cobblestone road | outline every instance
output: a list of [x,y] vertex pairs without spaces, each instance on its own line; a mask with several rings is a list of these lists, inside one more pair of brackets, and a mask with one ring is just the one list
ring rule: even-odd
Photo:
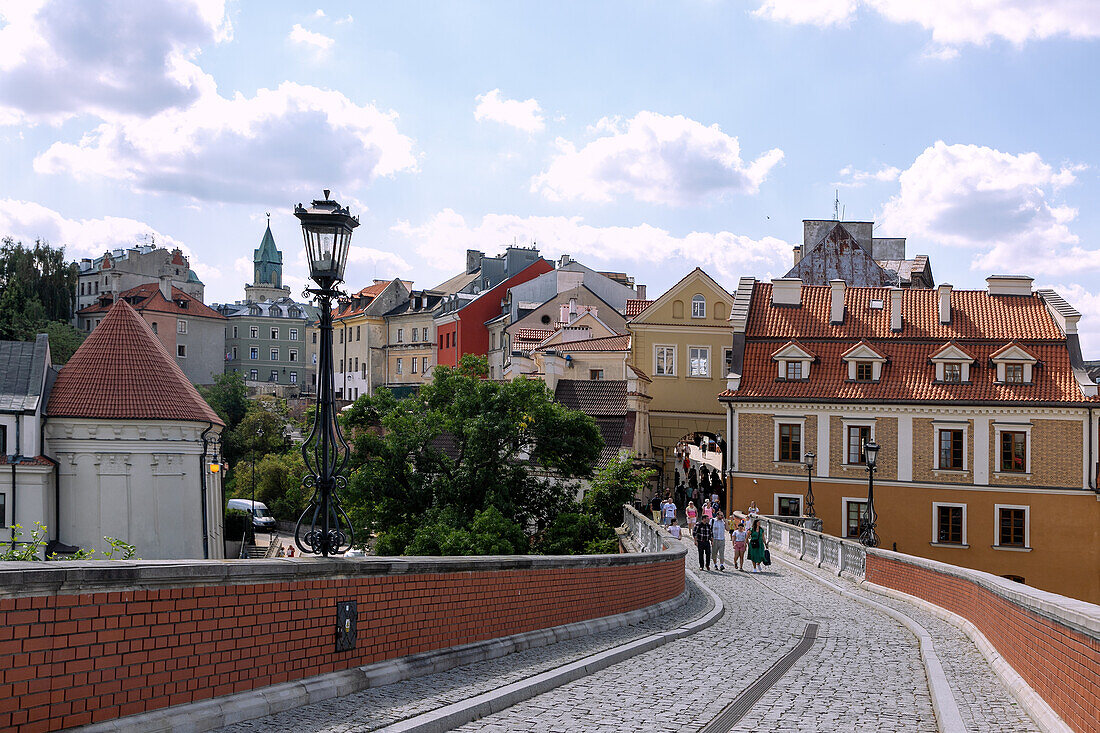
[[[740,731],[936,731],[936,724],[917,640],[905,627],[887,615],[834,592],[777,562],[765,573],[714,572],[698,574],[726,602],[726,615],[709,629],[642,654],[463,727],[462,731],[562,733],[580,731],[698,731],[798,642],[809,622],[819,624],[816,642],[734,727]],[[294,729],[308,733],[366,731],[458,701],[658,630],[678,625],[705,612],[706,600],[697,595],[668,618],[519,653],[305,707],[223,729],[235,732]],[[1034,731],[1038,729],[1004,689],[973,643],[960,631],[914,606],[874,594],[820,570],[822,577],[903,612],[930,632],[967,727],[971,731]]]

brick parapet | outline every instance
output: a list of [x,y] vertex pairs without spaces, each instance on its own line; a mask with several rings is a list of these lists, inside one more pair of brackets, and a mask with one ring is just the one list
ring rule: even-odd
[[965,618],[981,631],[996,650],[1073,730],[1092,733],[1100,732],[1100,607],[1018,584],[989,574],[932,561],[879,550],[868,550],[866,562],[866,580],[922,599]]
[[[684,590],[684,548],[665,552],[576,557],[307,559],[227,562],[10,563],[12,569],[0,571],[0,698],[8,702],[0,712],[0,729],[23,731],[56,730],[248,690],[408,655],[636,610],[677,597]],[[354,650],[335,651],[336,603],[358,601],[358,639]]]

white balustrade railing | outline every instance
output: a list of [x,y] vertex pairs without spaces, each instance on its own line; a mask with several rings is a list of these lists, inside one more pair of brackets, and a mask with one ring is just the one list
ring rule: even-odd
[[818,532],[778,518],[761,516],[759,518],[765,530],[765,535],[771,548],[782,550],[785,554],[807,563],[835,571],[837,575],[844,575],[861,579],[865,576],[866,558],[866,548],[859,543]]
[[667,535],[663,536],[659,526],[649,518],[644,516],[630,505],[624,505],[624,525],[641,552],[659,552],[666,547],[671,538]]

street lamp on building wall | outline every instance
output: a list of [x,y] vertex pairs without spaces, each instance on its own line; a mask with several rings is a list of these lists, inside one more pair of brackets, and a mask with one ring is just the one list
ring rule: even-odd
[[873,441],[867,443],[864,448],[869,481],[867,507],[865,517],[859,539],[864,546],[871,547],[876,547],[879,543],[878,537],[875,531],[877,516],[874,508],[873,485],[873,478],[877,465],[877,456],[880,446]]
[[811,517],[816,517],[814,506],[814,498],[812,488],[812,473],[816,456],[814,452],[807,452],[804,456],[804,461],[807,472],[807,479],[806,516]]
[[294,213],[301,223],[311,278],[318,287],[306,291],[315,296],[320,313],[317,406],[313,428],[302,445],[302,456],[309,471],[302,484],[313,491],[312,499],[295,526],[295,542],[301,552],[323,555],[341,554],[350,548],[353,538],[350,519],[340,506],[337,489],[346,485],[346,479],[341,473],[347,461],[348,446],[341,433],[335,410],[334,395],[332,302],[340,293],[336,287],[342,282],[353,230],[360,222],[347,209],[329,198],[330,191],[325,189],[324,200],[314,200],[309,208],[297,204]]

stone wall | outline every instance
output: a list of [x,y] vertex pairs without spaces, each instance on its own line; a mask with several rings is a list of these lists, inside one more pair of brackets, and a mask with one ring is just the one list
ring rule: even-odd
[[868,550],[866,561],[866,581],[915,596],[966,618],[980,630],[997,651],[1073,730],[1096,732],[1100,727],[1100,607],[1026,587],[988,574],[894,553]]
[[[913,458],[912,471],[914,480],[931,482],[969,484],[973,483],[975,457],[974,452],[974,420],[961,421],[957,424],[936,426],[931,418],[913,418]],[[937,469],[939,446],[937,429],[961,429],[964,423],[966,427],[964,445],[965,456],[964,463],[966,469],[962,471]]]
[[[0,729],[20,731],[58,730],[350,668],[403,656],[636,610],[679,596],[685,588],[683,548],[665,552],[577,557],[293,559],[222,562],[7,563],[0,573],[0,709]],[[336,651],[337,604],[357,601],[357,641],[353,650]]]

